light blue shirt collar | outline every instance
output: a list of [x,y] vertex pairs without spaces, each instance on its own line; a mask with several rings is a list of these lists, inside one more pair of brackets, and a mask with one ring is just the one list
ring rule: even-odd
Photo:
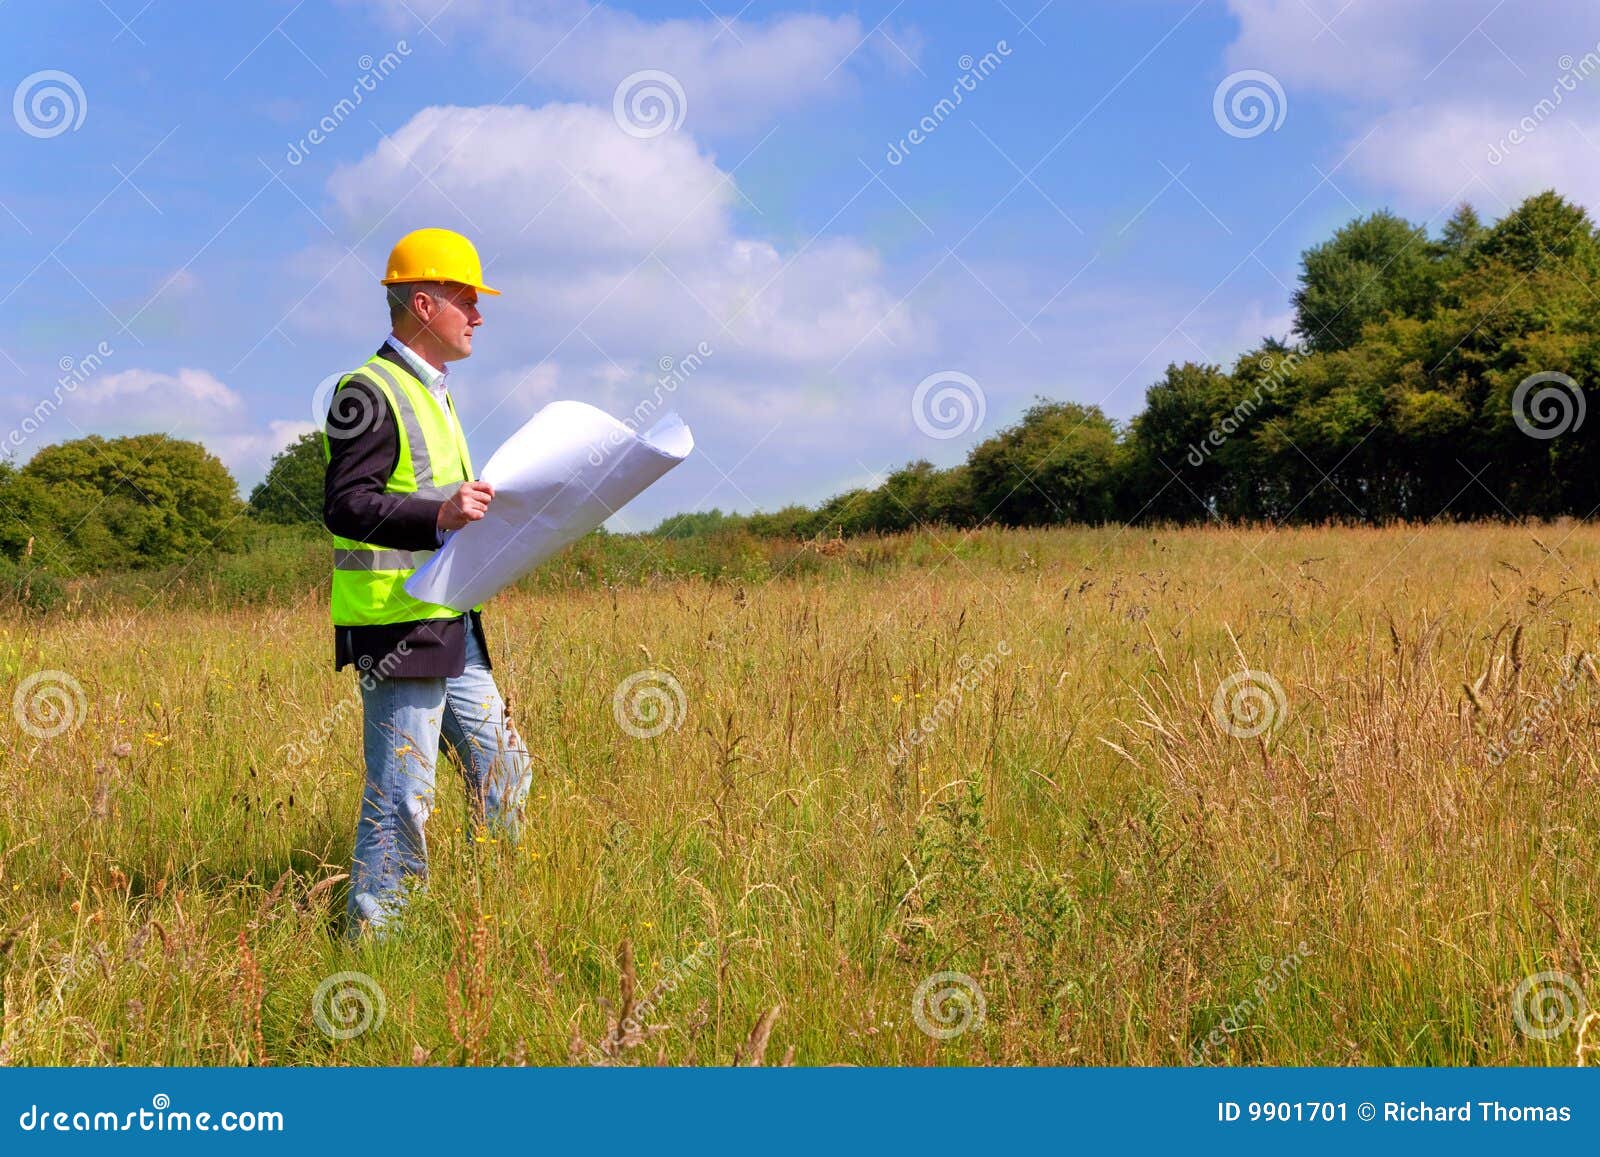
[[401,356],[416,377],[437,397],[442,397],[447,387],[448,366],[442,370],[435,368],[392,333],[388,337],[387,341]]

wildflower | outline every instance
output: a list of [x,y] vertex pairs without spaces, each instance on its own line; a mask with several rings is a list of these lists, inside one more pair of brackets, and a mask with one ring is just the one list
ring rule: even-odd
[[897,693],[892,696],[892,702],[895,704],[900,704],[903,700],[903,696]]

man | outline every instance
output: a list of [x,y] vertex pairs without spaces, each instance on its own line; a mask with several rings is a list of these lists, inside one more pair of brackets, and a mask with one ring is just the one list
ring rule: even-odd
[[516,839],[519,812],[531,778],[531,759],[512,726],[493,678],[478,607],[466,613],[412,599],[403,583],[450,532],[483,517],[494,495],[491,485],[475,480],[466,441],[446,384],[449,362],[471,356],[474,329],[482,324],[477,294],[499,294],[484,284],[479,257],[468,239],[445,229],[422,229],[406,235],[393,247],[384,276],[393,333],[371,359],[338,382],[322,438],[326,461],[324,523],[334,535],[332,599],[336,668],[360,667],[364,717],[365,784],[352,866],[348,907],[351,936],[389,923],[403,907],[407,887],[426,879],[427,853],[424,829],[434,801],[435,769],[441,735],[463,768],[476,824]]

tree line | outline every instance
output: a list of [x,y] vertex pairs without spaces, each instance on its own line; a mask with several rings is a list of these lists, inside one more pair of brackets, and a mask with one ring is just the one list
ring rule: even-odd
[[701,511],[668,518],[653,533],[678,537],[740,527],[759,535],[798,536],[902,531],[922,524],[1035,526],[1111,522],[1195,523],[1218,520],[1391,522],[1405,520],[1588,516],[1600,506],[1600,441],[1586,415],[1586,388],[1600,368],[1600,236],[1586,211],[1550,191],[1531,197],[1490,227],[1464,204],[1436,235],[1387,211],[1355,219],[1303,255],[1293,302],[1294,333],[1265,339],[1227,367],[1191,362],[1171,365],[1147,391],[1143,410],[1125,424],[1113,421],[1097,406],[1040,398],[1012,425],[975,444],[962,464],[942,470],[921,459],[889,473],[878,486],[840,493],[816,507],[795,506],[746,516]]
[[[1114,422],[1097,406],[1040,397],[1013,424],[977,442],[960,465],[944,469],[918,459],[888,474],[879,485],[840,493],[820,504],[745,514],[702,511],[669,517],[650,533],[679,538],[736,530],[770,538],[898,532],[929,524],[950,526],[1256,520],[1311,522],[1590,516],[1600,507],[1600,441],[1586,415],[1586,387],[1600,371],[1600,236],[1585,209],[1549,191],[1530,197],[1491,226],[1468,205],[1459,207],[1437,235],[1388,211],[1357,218],[1302,256],[1291,335],[1266,338],[1227,367],[1191,362],[1169,365],[1131,421]],[[279,453],[246,502],[223,464],[197,443],[147,433],[123,438],[88,437],[41,448],[24,466],[0,461],[0,587],[18,567],[70,575],[181,564],[205,552],[235,550],[255,527],[317,527],[322,504],[322,458],[316,435],[306,434]]]

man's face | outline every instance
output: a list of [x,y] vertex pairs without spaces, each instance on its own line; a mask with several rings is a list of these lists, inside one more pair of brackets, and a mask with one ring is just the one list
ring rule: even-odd
[[478,292],[470,286],[451,285],[434,296],[419,294],[414,296],[413,307],[427,332],[434,337],[442,348],[448,351],[443,360],[457,360],[471,356],[473,330],[484,322],[477,307]]

